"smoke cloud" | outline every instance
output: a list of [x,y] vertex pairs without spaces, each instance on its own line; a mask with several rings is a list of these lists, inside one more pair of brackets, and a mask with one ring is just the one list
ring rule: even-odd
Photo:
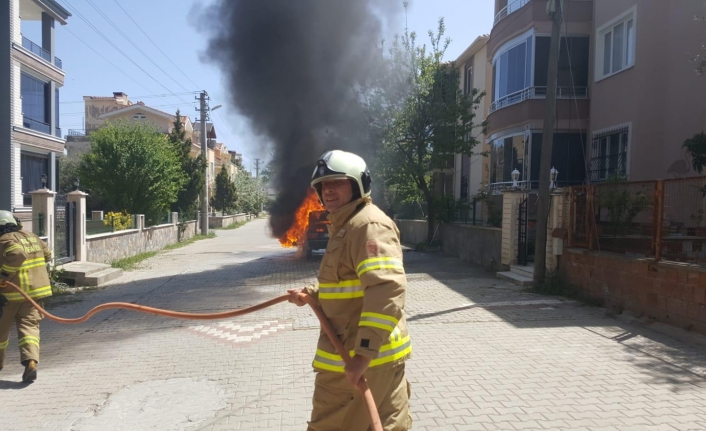
[[365,158],[370,147],[370,133],[355,91],[371,77],[384,61],[379,45],[383,38],[383,26],[403,10],[399,0],[217,0],[200,15],[200,26],[209,36],[208,47],[203,57],[218,66],[223,73],[231,96],[231,102],[249,121],[254,132],[267,138],[274,147],[275,186],[279,193],[271,211],[271,228],[274,236],[280,236],[291,226],[293,213],[303,200],[318,156],[331,149],[342,149],[356,153]]

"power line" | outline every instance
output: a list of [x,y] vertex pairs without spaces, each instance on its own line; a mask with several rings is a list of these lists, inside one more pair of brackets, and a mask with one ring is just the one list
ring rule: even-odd
[[[169,94],[161,94],[145,95],[131,96],[135,99],[159,98],[172,97],[176,95],[198,94],[199,91],[193,91],[189,92],[185,92]],[[60,102],[60,104],[74,104],[85,103],[84,99],[79,101],[72,101]]]
[[[179,104],[175,104],[153,105],[144,105],[149,108],[164,107],[174,107],[185,106],[189,106],[193,107],[193,103],[194,102],[190,103],[186,102],[188,103]],[[63,113],[60,115],[82,115],[86,113],[84,112],[71,112],[67,113]],[[134,106],[138,106],[135,104],[131,105],[128,106]],[[183,115],[181,116],[185,116],[187,115]]]
[[132,40],[129,36],[122,31],[103,11],[94,4],[92,0],[86,0],[88,4],[92,7],[119,33],[139,52],[149,60],[153,64],[163,73],[175,83],[187,91],[189,90],[179,82],[174,79],[170,74],[163,69],[148,55],[136,44]]
[[[101,58],[111,65],[116,70],[117,70],[133,81],[141,87],[148,91],[150,90],[140,83],[135,79],[129,75],[123,70],[112,62],[106,58],[99,52],[92,47],[78,36],[67,28],[61,30],[67,31],[68,33],[72,35],[82,43],[94,52]],[[73,103],[73,102],[59,102],[62,103]],[[80,103],[84,103],[82,101]],[[78,103],[80,102],[74,102]]]
[[[78,11],[78,9],[70,4],[68,0],[64,0],[67,6],[84,22],[100,36],[110,45],[120,53],[127,59],[137,67],[144,73],[168,92],[172,94],[174,93],[161,82],[155,78],[148,72],[137,63],[106,36]],[[187,103],[187,102],[180,98],[183,102]]]
[[122,6],[117,0],[113,0],[118,6],[128,17],[146,37],[164,56],[189,82],[197,88],[201,87],[193,81],[178,65],[174,63],[171,59],[153,40]]

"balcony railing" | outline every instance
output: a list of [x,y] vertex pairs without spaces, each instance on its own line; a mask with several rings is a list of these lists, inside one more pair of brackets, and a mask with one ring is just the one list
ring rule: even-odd
[[62,129],[59,127],[55,127],[55,136],[59,138],[62,138]]
[[51,134],[51,127],[49,124],[24,116],[23,119],[23,127],[29,129],[47,134]]
[[495,17],[493,26],[497,25],[500,21],[509,15],[527,5],[531,0],[510,0],[508,5],[503,8],[497,13]]
[[[36,44],[24,36],[22,36],[22,46],[26,49],[48,62],[52,63],[51,53],[46,50],[39,45]],[[55,56],[53,64],[58,68],[62,68],[63,65],[62,60]]]
[[[494,101],[489,108],[489,114],[494,112],[502,108],[519,103],[529,99],[542,99],[546,97],[547,89],[546,85],[541,87],[529,87],[524,89],[507,95]],[[557,87],[557,98],[588,98],[588,87]]]
[[69,129],[68,132],[68,136],[86,136],[86,132],[85,129]]

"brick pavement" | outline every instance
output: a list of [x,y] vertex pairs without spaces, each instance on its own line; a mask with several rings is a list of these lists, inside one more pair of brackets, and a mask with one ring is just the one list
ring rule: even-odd
[[[407,252],[404,257],[409,277],[408,312],[415,353],[408,365],[416,430],[513,430],[517,429],[596,430],[706,430],[706,343],[703,338],[672,330],[669,335],[628,321],[606,318],[603,310],[553,298],[533,295],[495,279],[492,274],[442,255]],[[5,367],[0,373],[0,428],[10,430],[107,430],[111,429],[210,430],[304,430],[311,406],[313,376],[310,365],[317,335],[317,322],[308,309],[283,304],[253,315],[216,322],[176,321],[119,310],[107,312],[82,325],[62,326],[45,320],[42,325],[42,358],[38,381],[29,386],[21,385],[16,339],[12,336]],[[218,237],[159,255],[100,291],[80,294],[82,301],[54,307],[52,311],[61,316],[79,316],[98,303],[118,300],[189,311],[217,311],[253,304],[314,280],[317,263],[298,259],[293,250],[282,250],[267,234],[266,221],[257,219],[238,230],[218,231]]]

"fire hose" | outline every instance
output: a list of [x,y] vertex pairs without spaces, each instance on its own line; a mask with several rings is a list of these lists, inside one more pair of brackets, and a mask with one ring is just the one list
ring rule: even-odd
[[[191,313],[155,308],[142,305],[123,302],[113,302],[101,304],[88,311],[84,316],[77,318],[62,318],[49,313],[35,301],[24,291],[12,282],[6,281],[6,285],[13,288],[49,319],[62,324],[76,324],[85,322],[91,317],[101,311],[111,309],[124,309],[149,314],[177,319],[194,320],[215,320],[240,316],[255,312],[282,302],[288,301],[291,295],[287,294],[276,297],[269,300],[249,307],[217,313]],[[311,296],[305,293],[299,293],[299,299],[309,305],[319,320],[322,328],[343,360],[347,364],[351,361],[351,357],[341,341],[321,308]],[[356,386],[363,395],[371,425],[373,431],[383,431],[377,408],[371,392],[364,377],[361,377]]]

